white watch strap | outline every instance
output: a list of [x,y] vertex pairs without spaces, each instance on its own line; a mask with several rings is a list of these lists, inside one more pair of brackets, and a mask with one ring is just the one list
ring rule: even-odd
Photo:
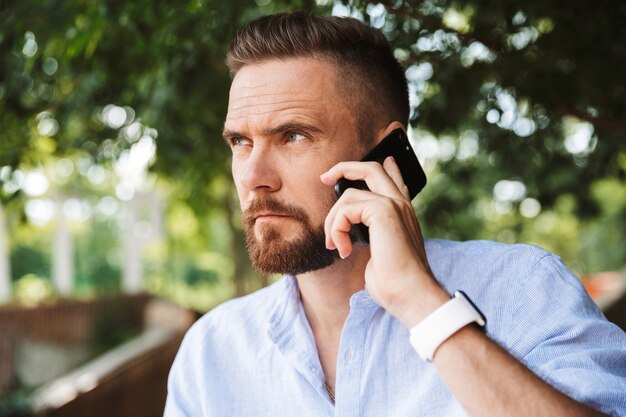
[[438,308],[421,322],[410,330],[410,342],[421,358],[427,361],[432,361],[436,350],[442,343],[459,330],[470,323],[476,322],[481,326],[485,326],[486,320],[482,314],[461,291],[457,291],[453,298]]

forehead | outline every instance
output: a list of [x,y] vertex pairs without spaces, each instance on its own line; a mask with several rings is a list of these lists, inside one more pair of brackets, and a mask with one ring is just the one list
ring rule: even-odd
[[[336,69],[331,63],[314,58],[291,58],[271,60],[242,67],[235,76],[230,90],[228,111],[225,126],[247,124],[265,124],[276,118],[296,117],[313,119],[320,118],[332,111],[338,111],[342,108],[338,95]],[[309,124],[315,120],[307,120]]]

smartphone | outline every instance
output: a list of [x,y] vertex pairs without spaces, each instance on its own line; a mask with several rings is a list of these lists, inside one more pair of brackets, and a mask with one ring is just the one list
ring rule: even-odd
[[[382,164],[388,156],[393,156],[401,172],[403,179],[409,190],[409,195],[411,200],[423,189],[427,182],[425,174],[413,150],[405,133],[402,129],[396,129],[387,136],[360,160],[363,161],[375,161]],[[361,180],[349,180],[342,178],[335,185],[335,192],[338,198],[349,188],[355,188],[363,190],[369,190],[365,182]],[[368,228],[362,224],[356,224],[351,227],[350,235],[352,242],[369,243],[369,237]]]

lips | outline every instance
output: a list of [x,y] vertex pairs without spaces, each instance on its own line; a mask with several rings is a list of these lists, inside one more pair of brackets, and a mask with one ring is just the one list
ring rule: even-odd
[[254,218],[256,220],[266,218],[281,218],[292,217],[290,216],[285,214],[275,213],[260,213],[262,214],[255,215]]
[[252,227],[258,222],[265,222],[278,221],[286,219],[293,220],[303,223],[308,224],[308,217],[305,211],[299,207],[291,204],[283,203],[267,197],[259,197],[251,202],[247,209],[242,212],[242,219],[247,227]]

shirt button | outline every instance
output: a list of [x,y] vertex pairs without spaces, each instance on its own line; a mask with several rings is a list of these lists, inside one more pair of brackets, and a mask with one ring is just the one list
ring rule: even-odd
[[347,349],[345,353],[344,357],[347,362],[351,362],[353,355],[353,354],[351,349]]

